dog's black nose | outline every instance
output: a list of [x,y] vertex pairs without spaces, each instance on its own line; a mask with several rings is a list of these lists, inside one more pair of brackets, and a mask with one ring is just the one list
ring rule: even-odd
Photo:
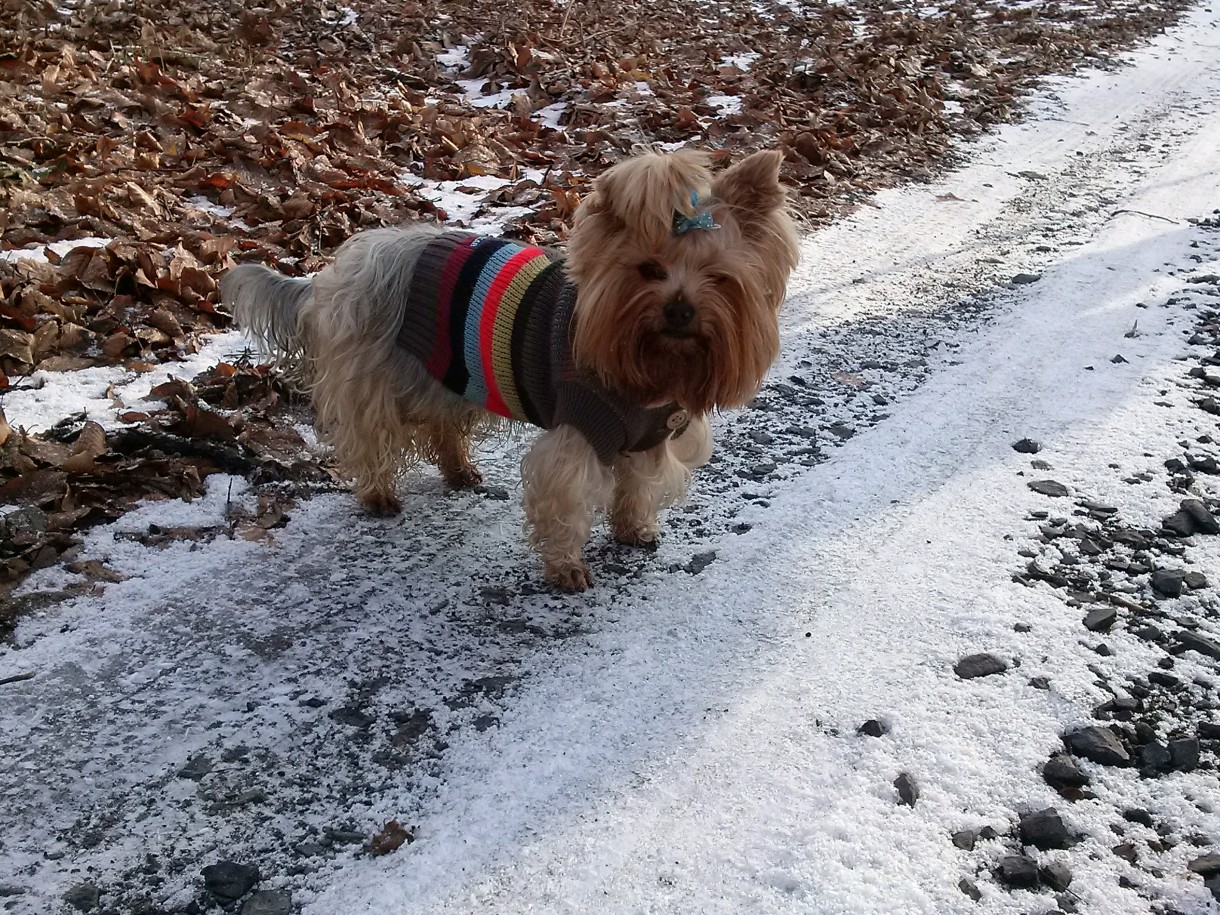
[[668,329],[678,330],[686,328],[692,321],[695,311],[691,304],[682,299],[678,298],[667,303],[664,307],[663,312]]

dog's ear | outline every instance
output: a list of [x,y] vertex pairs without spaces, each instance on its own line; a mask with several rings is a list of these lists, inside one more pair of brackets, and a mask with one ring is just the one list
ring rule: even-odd
[[779,151],[765,150],[754,153],[716,177],[712,183],[713,194],[732,209],[738,221],[748,228],[752,222],[751,216],[768,218],[786,205],[786,194],[779,180],[779,172],[783,157]]
[[615,165],[596,179],[593,193],[583,204],[589,213],[599,212],[611,214],[634,234],[654,244],[662,244],[671,231],[675,211],[690,215],[692,208],[692,192],[704,194],[709,185],[708,154],[695,150],[680,150],[671,154],[652,153],[632,158]]

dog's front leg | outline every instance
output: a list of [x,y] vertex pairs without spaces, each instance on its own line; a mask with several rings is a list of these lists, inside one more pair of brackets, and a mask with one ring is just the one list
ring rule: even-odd
[[602,464],[584,437],[571,427],[561,426],[543,434],[534,444],[521,463],[526,521],[530,544],[542,557],[546,579],[560,588],[573,591],[582,591],[592,583],[588,567],[582,557],[583,548],[589,537],[595,513],[606,508],[613,489],[613,474],[610,468]]
[[619,543],[655,550],[661,535],[657,512],[683,499],[691,479],[691,472],[710,458],[712,443],[710,429],[704,416],[693,417],[678,438],[669,438],[647,451],[619,454],[614,463],[615,488],[611,513],[611,526],[614,537]]

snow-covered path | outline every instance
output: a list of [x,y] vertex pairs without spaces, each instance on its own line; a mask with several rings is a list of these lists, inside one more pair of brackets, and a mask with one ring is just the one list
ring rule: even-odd
[[[988,872],[1018,845],[1011,835],[1018,814],[1055,804],[1080,844],[1036,856],[1071,865],[1073,901],[1083,913],[1149,913],[1152,898],[1197,913],[1217,904],[1185,863],[1220,842],[1220,788],[1213,768],[1142,780],[1136,770],[1086,764],[1095,797],[1068,804],[1044,782],[1037,769],[1105,698],[1097,668],[1115,680],[1147,671],[1161,655],[1119,625],[1105,657],[1057,592],[1012,581],[1039,530],[1029,511],[1072,513],[1072,499],[1047,499],[1026,485],[1048,477],[1154,531],[1182,495],[1122,480],[1161,467],[1208,420],[1181,386],[1193,303],[1212,287],[1187,280],[1220,272],[1220,232],[1187,223],[1220,207],[1220,13],[1199,10],[1118,71],[1060,83],[1036,102],[1037,117],[970,149],[970,164],[937,184],[886,193],[858,214],[810,237],[786,313],[786,352],[756,410],[723,422],[723,449],[656,555],[643,558],[599,544],[602,587],[585,597],[545,593],[521,541],[512,444],[488,452],[486,493],[444,496],[433,479],[413,480],[404,521],[364,519],[344,495],[303,503],[273,546],[225,541],[152,550],[115,533],[214,520],[230,495],[220,483],[200,505],[150,506],[90,535],[87,552],[128,578],[22,624],[15,649],[0,649],[0,679],[33,671],[34,678],[0,686],[0,788],[0,883],[25,890],[5,900],[18,912],[44,912],[69,888],[89,880],[121,912],[140,897],[170,912],[200,896],[200,867],[225,858],[259,865],[263,889],[286,888],[303,913],[706,912],[1031,912],[1053,906],[1053,895],[1001,889]],[[1111,852],[1121,811],[1137,807],[1198,843],[1157,844],[1127,822],[1142,868]],[[414,830],[415,842],[383,857],[360,856],[357,842],[394,817]],[[986,650],[1011,664],[1006,674],[967,681],[953,675],[957,658]],[[1217,685],[1216,663],[1182,654],[1176,673]],[[1192,545],[1187,560],[1220,578],[1220,544]],[[987,825],[1008,836],[959,850],[950,834]],[[916,806],[899,805],[893,781],[906,772],[920,788]],[[1043,442],[1041,471],[1010,446],[1024,436]],[[848,440],[832,450],[812,445],[814,428]],[[870,718],[889,728],[879,739],[855,733]],[[32,587],[53,588],[62,573],[44,573]],[[964,877],[978,885],[977,905],[958,886]]]

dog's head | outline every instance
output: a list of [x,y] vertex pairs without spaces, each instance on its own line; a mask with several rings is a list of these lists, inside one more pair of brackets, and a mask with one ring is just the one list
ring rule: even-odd
[[777,317],[790,273],[797,263],[797,239],[779,176],[780,152],[758,152],[713,177],[704,153],[682,151],[670,155],[650,154],[622,162],[601,175],[577,212],[568,248],[568,271],[578,288],[573,351],[578,364],[594,372],[602,383],[646,407],[675,401],[694,413],[745,404],[756,392],[779,347]]

